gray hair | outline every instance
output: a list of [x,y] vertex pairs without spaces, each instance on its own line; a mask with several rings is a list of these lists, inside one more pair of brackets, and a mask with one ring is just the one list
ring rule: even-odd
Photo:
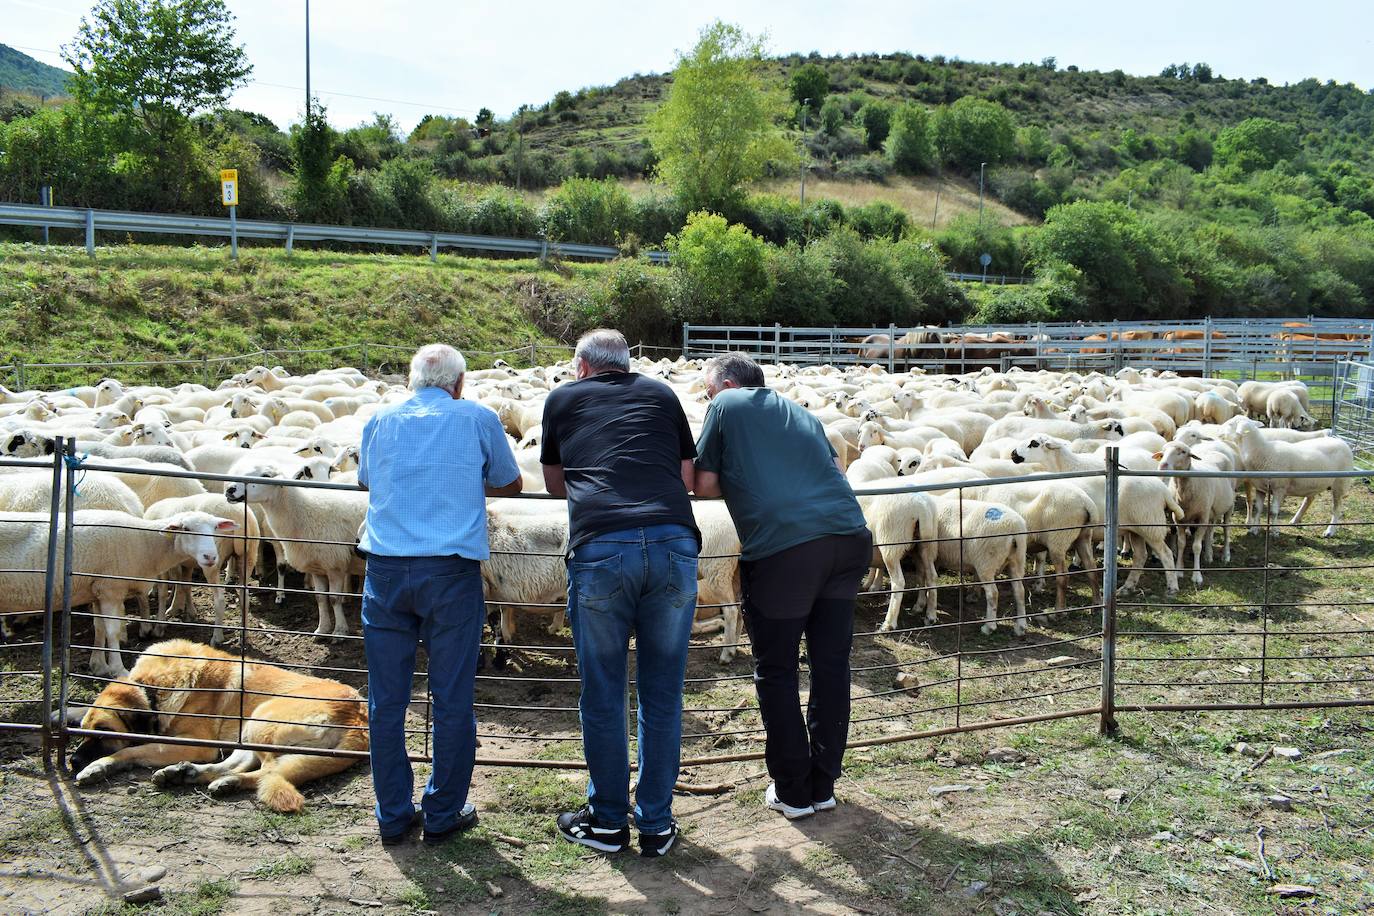
[[451,346],[436,343],[423,346],[415,354],[410,362],[409,389],[416,390],[426,387],[435,387],[447,390],[451,390],[459,383],[466,371],[466,361],[462,354]]
[[708,379],[720,383],[727,379],[735,382],[739,387],[746,388],[765,387],[766,383],[763,369],[748,356],[740,352],[734,352],[710,358],[705,365],[705,372]]
[[595,329],[581,336],[577,343],[574,358],[593,370],[616,370],[628,372],[630,368],[630,357],[628,344],[623,334],[615,329]]

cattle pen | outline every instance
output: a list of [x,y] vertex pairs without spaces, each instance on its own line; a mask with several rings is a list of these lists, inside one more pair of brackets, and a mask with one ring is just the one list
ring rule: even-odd
[[[912,750],[991,732],[1010,767],[1033,753],[1038,727],[1075,726],[1129,750],[1148,747],[1161,722],[1215,715],[1241,733],[1248,714],[1269,714],[1299,730],[1307,717],[1374,706],[1369,660],[1374,657],[1374,499],[1369,472],[1145,471],[1122,466],[1111,448],[1102,470],[855,487],[866,501],[912,494],[937,495],[953,504],[954,529],[884,544],[912,552],[925,543],[951,556],[934,581],[915,575],[864,590],[854,635],[850,769],[859,775]],[[367,673],[356,628],[359,585],[321,591],[307,582],[278,589],[264,578],[193,584],[191,610],[181,619],[143,622],[131,614],[81,606],[74,596],[85,569],[73,565],[71,547],[84,525],[74,509],[87,476],[114,473],[195,480],[209,489],[248,479],[241,475],[115,466],[59,438],[50,457],[0,459],[0,466],[48,475],[52,483],[43,563],[0,572],[42,578],[47,601],[39,617],[7,615],[17,634],[0,646],[0,726],[33,761],[61,774],[77,741],[103,738],[201,744],[225,751],[242,746],[243,712],[224,717],[227,737],[182,739],[164,734],[113,734],[79,723],[107,678],[88,669],[103,645],[98,630],[128,627],[127,658],[170,636],[210,642],[212,597],[218,591],[230,608],[222,629],[235,666],[264,663],[365,687]],[[1102,547],[1086,564],[985,573],[970,559],[990,537],[974,525],[999,488],[1092,480],[1104,495],[1107,512],[1082,532],[1093,542],[1113,546],[1124,538],[1120,501],[1132,481],[1300,479],[1305,476],[1348,480],[1347,510],[1329,539],[1319,538],[1327,518],[1226,523],[1235,553],[1207,564],[1203,585],[1189,585],[1182,551],[1168,564]],[[576,777],[581,760],[576,659],[566,634],[536,624],[557,602],[521,602],[515,639],[484,638],[485,666],[477,673],[478,768],[493,774],[537,771]],[[747,639],[706,632],[693,638],[685,688],[682,793],[711,797],[732,792],[744,796],[762,768],[764,730],[753,695]],[[1252,350],[1249,370],[1220,350],[1157,363],[1159,371],[1277,378],[1285,374],[1312,382],[1313,412],[1368,459],[1373,376],[1367,323],[1363,331],[1315,329],[1315,353],[1283,363],[1280,339],[1264,361]],[[1062,338],[1035,357],[967,355],[957,373],[1055,370],[1106,374],[1141,365],[1120,335],[1065,354]],[[413,762],[429,762],[432,710],[422,652],[406,732]],[[690,360],[730,348],[769,359],[786,348],[780,331],[772,342],[692,329]],[[894,346],[885,358],[862,360],[816,349],[806,360],[798,338],[792,363],[861,362],[900,374],[923,360]],[[354,632],[316,635],[311,603],[341,598]],[[355,485],[312,480],[253,478],[260,486],[349,493]],[[335,806],[336,782],[307,793],[312,805]],[[139,588],[186,588],[181,578],[139,577]],[[833,347],[857,351],[864,333],[837,332]],[[929,376],[948,369],[950,342],[941,340],[942,356],[926,362]],[[527,562],[561,565],[561,553],[516,553]],[[243,527],[221,539],[243,544],[252,496],[241,504]],[[1091,911],[1073,892],[1053,912]],[[963,776],[934,787],[955,795],[971,791]],[[339,899],[367,908],[384,894],[348,894]],[[1044,542],[1059,531],[1048,524],[1025,533]],[[1204,346],[1199,337],[1169,339],[1174,349]],[[880,854],[897,863],[916,854],[904,848]],[[634,696],[630,691],[626,728],[634,740]],[[351,548],[351,543],[296,537],[296,541]],[[893,627],[882,624],[895,599],[899,614]],[[1320,334],[1366,335],[1333,344]],[[412,912],[440,907],[388,901]],[[699,611],[728,611],[728,602],[710,602]],[[1067,599],[1060,608],[1053,596],[1063,580]],[[105,790],[96,783],[80,793],[87,800]],[[1167,581],[1174,574],[1185,577],[1175,595]],[[1024,615],[1015,608],[1019,589],[1027,596]],[[1138,568],[1139,588],[1121,588]],[[920,613],[927,600],[936,617],[928,622]],[[493,614],[511,602],[487,601]],[[310,354],[311,366],[333,354]],[[703,553],[703,561],[736,559]],[[1035,336],[1024,327],[1007,336]]]

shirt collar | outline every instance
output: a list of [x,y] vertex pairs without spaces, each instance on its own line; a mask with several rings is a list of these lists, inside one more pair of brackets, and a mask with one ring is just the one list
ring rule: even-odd
[[419,399],[426,400],[447,400],[451,399],[450,393],[441,388],[433,386],[427,386],[416,390],[414,396]]

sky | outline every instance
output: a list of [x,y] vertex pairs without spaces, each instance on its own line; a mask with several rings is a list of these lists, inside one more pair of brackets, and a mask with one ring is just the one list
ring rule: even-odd
[[[522,103],[543,104],[559,90],[610,84],[630,74],[669,71],[679,50],[690,49],[700,29],[718,17],[766,35],[772,53],[904,52],[986,62],[1038,62],[1052,56],[1063,66],[1155,75],[1169,63],[1204,61],[1227,78],[1264,76],[1275,85],[1311,77],[1374,88],[1374,0],[1155,0],[1151,4],[1073,0],[942,2],[873,0],[778,2],[697,0],[693,3],[551,2],[544,0],[315,0],[311,4],[311,86],[338,128],[369,121],[375,112],[389,112],[406,131],[426,113],[472,116],[483,106],[505,118]],[[266,114],[281,127],[299,120],[304,109],[304,0],[226,0],[253,68],[252,82],[235,93],[230,105]],[[47,63],[62,66],[57,50],[71,40],[91,0],[0,0],[0,39]]]

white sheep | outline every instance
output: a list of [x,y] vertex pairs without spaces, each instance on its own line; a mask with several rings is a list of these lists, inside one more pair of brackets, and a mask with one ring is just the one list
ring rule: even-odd
[[[167,600],[167,589],[160,586],[159,625],[154,631],[157,636],[163,635],[163,623],[178,610],[187,615],[190,607],[190,583],[194,568],[200,568],[207,584],[214,587],[213,597],[214,629],[209,642],[217,647],[225,641],[222,626],[225,608],[225,590],[231,573],[245,585],[257,563],[260,531],[259,524],[253,511],[244,512],[243,507],[231,505],[223,495],[218,493],[204,493],[160,501],[146,511],[145,517],[151,519],[167,519],[182,512],[195,511],[238,523],[239,528],[234,534],[219,538],[216,561],[212,564],[183,564],[171,573],[178,583],[174,600]],[[241,590],[239,611],[245,611],[246,594]]]
[[[1202,586],[1201,559],[1204,547],[1209,564],[1213,553],[1212,535],[1214,527],[1220,522],[1223,530],[1223,562],[1229,562],[1231,554],[1229,520],[1235,504],[1235,488],[1232,480],[1225,478],[1197,478],[1171,477],[1167,481],[1185,515],[1178,523],[1179,536],[1177,542],[1181,560],[1188,536],[1192,536],[1193,570],[1192,580],[1195,586]],[[1204,461],[1181,442],[1170,442],[1157,456],[1160,471],[1218,471],[1222,469]]]
[[1003,503],[946,495],[935,499],[939,537],[936,563],[957,574],[972,572],[985,595],[986,610],[981,632],[986,635],[996,631],[999,598],[996,576],[1004,570],[1008,573],[1017,613],[1012,629],[1017,636],[1024,635],[1027,629],[1024,581],[1028,539],[1028,525],[1021,515]]
[[[348,576],[365,574],[364,561],[353,552],[357,532],[366,517],[368,497],[366,492],[332,490],[277,484],[252,480],[230,483],[224,494],[230,503],[262,506],[273,536],[284,539],[285,562],[310,577],[316,593],[318,616],[317,635],[349,635],[349,626],[343,608]],[[245,469],[244,477],[282,479],[285,475],[278,465],[266,461]],[[329,613],[332,604],[333,614],[332,628]]]
[[[888,609],[880,628],[883,632],[896,629],[907,587],[901,560],[910,553],[916,557],[918,589],[925,589],[926,622],[935,623],[938,598],[936,587],[938,582],[935,566],[938,525],[935,501],[928,493],[909,493],[857,496],[873,541],[874,547],[869,573],[861,587],[867,592],[878,585],[881,570],[885,569],[891,582]],[[856,490],[909,485],[910,481],[895,478],[886,463],[861,457],[847,469],[846,477]],[[914,606],[919,610],[922,603],[919,592]]]
[[[488,501],[487,509],[490,557],[480,565],[488,604],[499,610],[498,644],[511,644],[516,634],[516,611],[537,614],[546,618],[548,631],[555,634],[563,628],[568,586],[567,568],[564,558],[567,552],[568,532],[566,504],[562,501],[500,499]],[[497,665],[504,663],[504,653],[498,649]]]
[[1265,413],[1271,427],[1290,429],[1312,428],[1317,422],[1304,408],[1296,389],[1291,387],[1279,387],[1270,392],[1266,400]]
[[[1354,470],[1353,452],[1345,441],[1336,437],[1324,437],[1296,442],[1283,442],[1269,439],[1255,421],[1237,418],[1236,431],[1241,461],[1246,471],[1294,471],[1309,472]],[[1303,501],[1289,524],[1299,524],[1317,494],[1329,490],[1332,495],[1332,515],[1323,537],[1335,536],[1339,522],[1341,503],[1349,484],[1349,478],[1295,478],[1252,478],[1256,489],[1268,499],[1270,523],[1277,523],[1284,499],[1291,495],[1303,497]],[[1252,527],[1252,533],[1258,533],[1258,527]]]
[[[128,676],[120,651],[125,599],[147,588],[143,580],[157,579],[183,562],[216,556],[215,535],[236,531],[236,523],[193,511],[156,521],[118,511],[80,510],[73,514],[71,598],[72,605],[95,604],[93,623],[94,636],[90,667],[94,675],[116,678]],[[50,522],[46,513],[0,513],[0,612],[38,612],[44,608],[44,587]],[[65,575],[65,532],[59,535],[55,592]]]
[[[1128,592],[1136,588],[1150,551],[1159,558],[1165,573],[1168,593],[1173,596],[1178,590],[1178,578],[1174,555],[1167,543],[1166,534],[1175,520],[1183,516],[1183,510],[1167,486],[1159,479],[1127,476],[1119,478],[1118,524],[1121,535],[1131,546],[1133,561],[1130,574],[1120,590]],[[1064,440],[1047,436],[1034,436],[1012,450],[1011,459],[1016,464],[1040,464],[1053,473],[1100,471],[1104,468],[1099,458],[1075,454]],[[1106,518],[1106,475],[1094,476],[1073,479],[1095,502],[1101,517]],[[1114,550],[1119,545],[1107,545],[1106,549]]]
[[719,620],[723,644],[719,658],[721,663],[730,663],[736,655],[741,621],[739,556],[742,547],[733,521],[723,502],[698,500],[691,505],[702,540],[697,569],[697,609],[692,633],[702,635],[714,631]]

